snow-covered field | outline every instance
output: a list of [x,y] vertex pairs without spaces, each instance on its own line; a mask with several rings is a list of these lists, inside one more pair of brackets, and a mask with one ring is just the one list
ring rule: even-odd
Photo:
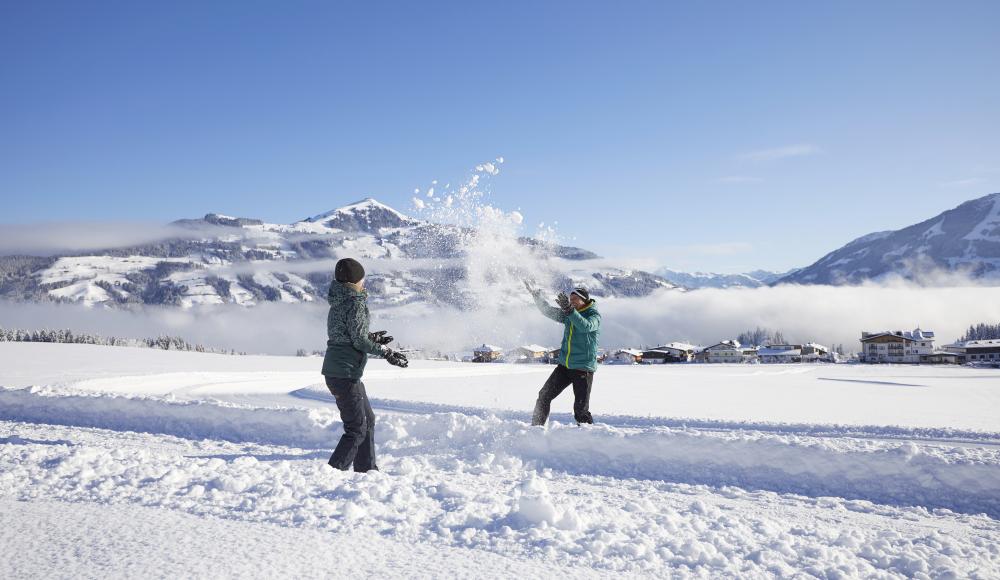
[[571,422],[569,390],[556,400],[549,429],[528,427],[529,411],[550,366],[484,365],[416,361],[405,371],[372,360],[365,381],[376,412],[380,474],[337,473],[324,464],[342,431],[332,399],[321,381],[318,358],[233,356],[77,345],[0,343],[0,548],[0,577],[202,576],[349,576],[358,571],[382,577],[524,577],[634,575],[691,577],[1000,577],[1000,371],[969,368],[841,365],[601,367],[595,379],[592,407],[598,425],[580,428]]

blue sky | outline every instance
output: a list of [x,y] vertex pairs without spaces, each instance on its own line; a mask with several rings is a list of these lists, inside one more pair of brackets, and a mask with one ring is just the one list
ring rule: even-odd
[[1000,3],[994,2],[311,2],[6,2],[0,10],[0,196],[4,197],[0,224],[83,220],[160,222],[218,212],[288,223],[370,195],[407,212],[414,188],[461,180],[475,164],[503,155],[504,171],[492,181],[494,204],[522,211],[528,224],[557,221],[563,239],[606,255],[648,257],[677,269],[726,271],[804,266],[860,234],[909,225],[975,197],[1000,190]]

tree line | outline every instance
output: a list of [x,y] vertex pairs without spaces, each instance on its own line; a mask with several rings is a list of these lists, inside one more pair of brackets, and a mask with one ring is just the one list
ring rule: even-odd
[[241,355],[248,354],[244,352],[238,352],[232,349],[219,349],[189,342],[181,337],[164,335],[153,338],[128,338],[112,336],[103,336],[89,333],[75,332],[69,329],[57,329],[29,330],[14,328],[6,328],[0,327],[0,342],[34,342],[132,347],[224,354]]
[[1000,339],[1000,323],[994,324],[980,323],[975,325],[971,325],[963,336],[958,340],[961,342],[975,340],[987,340]]

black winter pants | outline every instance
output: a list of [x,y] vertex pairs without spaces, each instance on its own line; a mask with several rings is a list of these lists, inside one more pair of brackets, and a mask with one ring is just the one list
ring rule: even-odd
[[589,409],[590,396],[594,373],[590,371],[571,369],[558,364],[539,392],[532,419],[532,425],[544,425],[549,415],[551,402],[572,383],[574,394],[574,417],[577,423],[593,423],[593,419]]
[[364,472],[377,469],[375,452],[374,431],[375,417],[368,399],[363,381],[359,380],[326,377],[326,384],[335,398],[344,426],[344,432],[328,463],[336,469],[347,470],[353,465],[355,472]]

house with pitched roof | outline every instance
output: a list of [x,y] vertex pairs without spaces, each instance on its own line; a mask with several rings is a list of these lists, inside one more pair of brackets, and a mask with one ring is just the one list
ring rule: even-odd
[[501,348],[493,345],[484,344],[474,349],[472,362],[494,362],[503,358],[503,352]]
[[910,331],[902,331],[862,332],[860,360],[867,363],[921,363],[921,357],[934,354],[934,332],[917,329]]
[[708,347],[699,353],[697,359],[709,363],[736,363],[755,362],[757,359],[757,349],[753,347],[743,347],[738,340],[725,340]]

